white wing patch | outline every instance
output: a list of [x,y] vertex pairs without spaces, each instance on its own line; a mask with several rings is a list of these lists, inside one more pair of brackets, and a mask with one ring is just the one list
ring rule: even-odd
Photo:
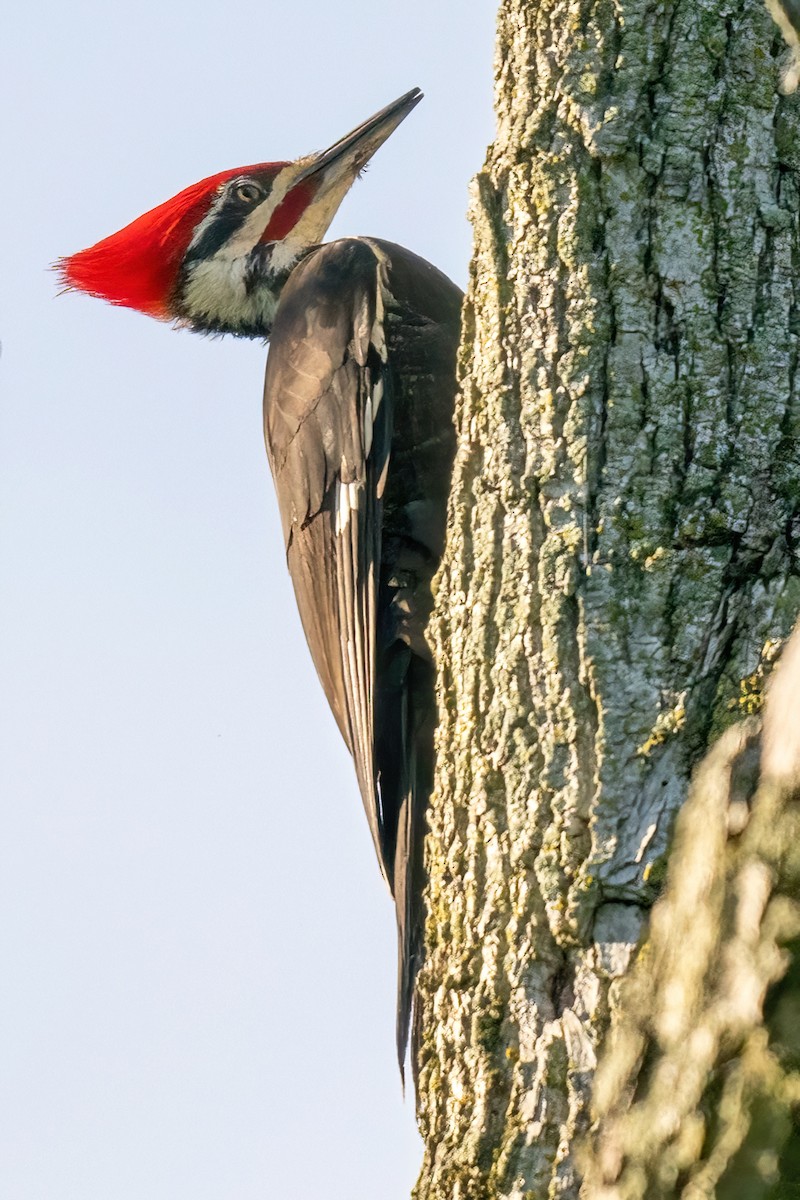
[[385,332],[385,302],[384,298],[388,293],[388,257],[380,247],[370,239],[363,239],[370,247],[376,259],[377,265],[376,275],[375,314],[370,337],[371,342],[383,363],[388,362],[388,353]]
[[363,436],[364,452],[365,458],[369,456],[372,445],[373,437],[374,415],[373,398],[371,395],[367,400],[364,412],[364,427]]
[[[376,271],[375,312],[368,339],[383,364],[388,363],[388,351],[385,332],[388,259],[381,249],[366,238],[375,255],[377,264]],[[349,529],[351,514],[359,508],[359,492],[364,486],[358,482],[343,483],[340,478],[336,485],[335,514],[335,531],[337,536],[342,536]],[[370,393],[365,399],[362,428],[364,461],[368,459],[372,451],[375,423],[384,397],[385,383],[382,372],[374,381]],[[380,472],[376,482],[376,497],[379,501],[384,493],[390,457],[386,451],[385,460],[376,467]],[[355,318],[355,345],[363,339],[367,323],[367,308],[365,304]]]
[[[340,536],[348,529],[351,513],[357,509],[359,504],[359,491],[363,488],[363,484],[357,481],[344,484],[340,478],[336,483],[335,520],[335,533]],[[379,376],[365,401],[363,417],[363,441],[364,461],[368,459],[372,450],[374,425],[384,394],[384,380]],[[389,462],[389,457],[387,453],[377,482],[376,493],[378,500],[383,494]]]
[[345,483],[338,479],[336,487],[336,512],[335,533],[340,536],[347,531],[352,511],[357,510],[359,490],[363,486],[356,481]]

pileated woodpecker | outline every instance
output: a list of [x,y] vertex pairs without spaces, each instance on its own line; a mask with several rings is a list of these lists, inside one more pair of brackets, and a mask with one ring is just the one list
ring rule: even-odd
[[281,512],[289,568],[307,640],[331,709],[351,753],[380,866],[395,899],[399,939],[397,1045],[402,1073],[416,972],[422,952],[424,815],[433,780],[434,668],[425,632],[432,606],[431,581],[442,554],[455,441],[453,403],[462,293],[442,273],[406,249],[372,238],[350,238],[319,245],[345,195],[372,155],[423,97],[416,88],[389,105],[320,155],[229,170],[200,181],[93,246],[58,263],[64,285],[199,332],[270,339],[264,398],[265,439]]

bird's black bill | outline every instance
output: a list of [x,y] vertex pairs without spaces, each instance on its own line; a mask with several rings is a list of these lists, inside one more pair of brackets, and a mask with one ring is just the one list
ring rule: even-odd
[[376,151],[420,101],[424,96],[419,88],[414,88],[381,110],[311,161],[298,180],[307,178],[336,164],[350,165],[355,173],[361,169]]

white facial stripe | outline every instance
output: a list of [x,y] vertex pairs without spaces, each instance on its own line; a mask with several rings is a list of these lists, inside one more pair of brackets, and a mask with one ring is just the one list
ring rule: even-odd
[[255,209],[236,233],[217,253],[216,257],[233,258],[247,254],[261,239],[274,213],[289,191],[301,169],[301,164],[292,163],[278,175],[267,199]]
[[278,274],[288,271],[294,264],[300,256],[305,247],[303,243],[297,242],[290,238],[274,243],[270,261],[273,269]]
[[247,255],[260,239],[277,204],[271,192],[268,197],[253,209],[239,228],[217,252],[214,257],[218,259],[233,260]]
[[[287,194],[304,164],[302,162],[289,164],[276,178],[268,196],[249,213],[241,226],[215,254],[214,258],[220,260],[231,260],[247,254],[259,242],[275,211]],[[208,229],[216,220],[225,202],[228,184],[221,187],[208,212],[195,230],[190,245],[190,249],[199,243]]]

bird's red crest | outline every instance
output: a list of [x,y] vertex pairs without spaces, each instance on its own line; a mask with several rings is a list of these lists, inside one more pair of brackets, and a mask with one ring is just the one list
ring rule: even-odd
[[169,300],[176,282],[180,265],[194,230],[208,210],[219,187],[234,176],[267,171],[278,172],[286,163],[263,163],[221,172],[199,181],[89,248],[59,260],[56,267],[66,288],[79,290],[117,305],[133,308],[155,318],[170,319]]

